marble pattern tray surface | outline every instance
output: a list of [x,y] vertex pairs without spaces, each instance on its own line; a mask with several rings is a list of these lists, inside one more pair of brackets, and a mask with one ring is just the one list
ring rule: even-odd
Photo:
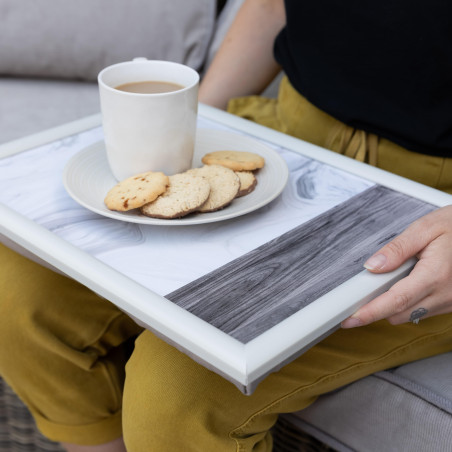
[[[241,217],[220,223],[173,228],[126,223],[103,217],[91,212],[71,199],[63,185],[62,174],[67,161],[79,151],[103,139],[101,126],[46,145],[0,160],[0,201],[67,241],[161,295],[167,294],[301,224],[311,219],[370,187],[373,183],[283,149],[273,146],[285,159],[290,171],[290,179],[282,195],[270,204],[257,211]],[[199,127],[208,128],[222,127],[201,117]]]

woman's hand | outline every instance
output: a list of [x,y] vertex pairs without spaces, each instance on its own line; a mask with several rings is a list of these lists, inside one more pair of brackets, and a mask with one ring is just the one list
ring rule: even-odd
[[397,268],[411,257],[416,256],[419,260],[409,275],[396,283],[385,293],[379,296],[361,308],[354,314],[342,322],[342,328],[348,328],[366,325],[381,319],[386,319],[392,324],[399,324],[410,321],[417,323],[419,319],[452,312],[452,205],[437,210],[421,218],[413,223],[401,234],[374,254],[364,265],[368,270],[374,273],[382,273],[389,272]]

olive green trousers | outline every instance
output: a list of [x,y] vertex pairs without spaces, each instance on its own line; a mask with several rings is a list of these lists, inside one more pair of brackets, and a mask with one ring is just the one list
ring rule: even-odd
[[[266,378],[251,396],[244,396],[229,382],[198,364],[148,331],[144,331],[113,305],[76,282],[37,265],[0,245],[0,374],[28,406],[43,434],[54,440],[85,445],[101,444],[123,435],[129,452],[196,451],[208,452],[271,451],[272,440],[269,430],[276,421],[278,414],[303,409],[319,396],[377,371],[452,350],[452,315],[443,315],[423,320],[417,325],[409,323],[397,326],[381,321],[368,326],[349,330],[339,330],[279,371]],[[414,154],[387,141],[347,127],[309,104],[283,80],[279,100],[267,100],[256,97],[236,100],[231,103],[231,111],[291,134],[444,190],[452,192],[451,160]],[[134,350],[128,362],[124,344],[138,334]]]
[[446,192],[452,193],[452,158],[435,157],[409,151],[388,140],[362,130],[355,129],[339,121],[312,105],[293,88],[287,78],[283,78],[280,87],[278,99],[269,99],[257,96],[234,99],[229,103],[228,111],[237,115],[347,156]]

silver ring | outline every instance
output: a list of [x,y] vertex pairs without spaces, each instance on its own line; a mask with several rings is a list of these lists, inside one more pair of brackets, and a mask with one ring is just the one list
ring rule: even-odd
[[411,313],[409,321],[417,325],[422,317],[427,314],[428,310],[424,308],[419,308],[417,309]]

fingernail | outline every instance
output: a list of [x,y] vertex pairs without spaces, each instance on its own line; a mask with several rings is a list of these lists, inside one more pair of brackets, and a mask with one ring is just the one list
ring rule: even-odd
[[364,267],[369,270],[378,270],[382,269],[385,265],[387,260],[385,255],[381,254],[376,254],[370,258],[365,262]]
[[361,325],[361,321],[359,318],[355,317],[351,317],[346,319],[341,323],[342,328],[352,328],[357,327]]

